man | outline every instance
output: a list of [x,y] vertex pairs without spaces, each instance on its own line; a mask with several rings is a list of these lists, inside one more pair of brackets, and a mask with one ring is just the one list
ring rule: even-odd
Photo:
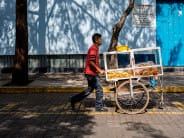
[[104,70],[100,68],[99,63],[99,48],[102,44],[102,41],[101,34],[95,33],[92,37],[93,44],[92,45],[88,50],[87,56],[86,59],[86,63],[84,71],[86,77],[88,82],[88,88],[82,92],[71,97],[71,106],[74,111],[75,107],[75,103],[76,103],[82,100],[86,97],[95,89],[96,91],[96,100],[95,105],[96,111],[107,111],[107,109],[103,107],[103,91],[99,76],[97,75],[100,74],[104,74],[105,71]]

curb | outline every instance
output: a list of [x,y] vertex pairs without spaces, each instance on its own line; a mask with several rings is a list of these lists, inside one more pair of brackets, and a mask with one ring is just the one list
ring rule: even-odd
[[[162,91],[165,92],[184,92],[184,86],[166,86],[162,88]],[[158,87],[154,90],[157,92],[161,92],[161,88],[159,87]]]
[[[69,92],[73,93],[77,93],[82,91],[85,90],[86,87],[81,87],[77,86],[79,87],[65,86],[67,87],[61,86],[47,86],[49,87],[43,86],[35,86],[21,87],[16,86],[12,87],[0,87],[0,93],[13,93],[11,94],[16,93],[65,93],[63,92],[68,93],[66,92],[71,93]],[[165,86],[167,87],[163,87],[162,90],[164,92],[171,92],[169,93],[175,92],[173,93],[178,92],[184,92],[184,87],[180,86]],[[114,92],[114,91],[112,87],[105,86],[107,87],[103,87],[104,94],[105,93],[110,92]],[[155,92],[161,92],[161,88],[160,87],[156,87],[154,91]]]
[[80,92],[86,88],[82,87],[69,87],[71,86],[66,87],[52,86],[45,87],[43,86],[37,86],[33,87],[27,86],[29,87],[1,87],[0,89],[0,93],[55,93],[66,92],[70,92],[74,93],[76,92]]

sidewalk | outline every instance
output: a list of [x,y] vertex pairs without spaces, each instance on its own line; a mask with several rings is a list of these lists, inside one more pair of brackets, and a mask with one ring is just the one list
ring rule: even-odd
[[[147,112],[141,114],[131,115],[125,114],[121,114],[115,111],[115,106],[114,99],[109,95],[114,95],[111,93],[105,93],[104,105],[108,110],[108,112],[96,112],[94,108],[95,100],[94,101],[95,96],[94,92],[85,99],[76,105],[77,111],[71,111],[70,104],[68,101],[69,97],[75,93],[46,93],[2,94],[0,92],[0,137],[3,138],[183,138],[184,134],[183,127],[184,129],[184,106],[182,107],[184,99],[184,93],[164,93],[165,100],[164,109],[159,109],[159,97],[160,93],[154,93],[153,98],[147,108]],[[181,103],[176,107],[176,103]]]
[[[8,86],[8,85],[11,81],[11,74],[0,74],[0,93],[17,93],[15,92],[23,93],[27,92],[25,93],[31,92],[29,93],[48,92],[80,92],[86,88],[87,87],[87,83],[86,79],[83,74],[84,73],[75,73],[70,72],[66,73],[54,73],[34,74],[29,74],[30,83],[28,85],[24,86]],[[184,92],[184,72],[165,72],[163,78],[163,92]],[[109,92],[112,90],[113,84],[112,82],[107,82],[104,75],[102,75],[101,78],[103,86],[104,92]],[[156,91],[160,91],[160,90],[159,86],[158,88],[157,86]]]
[[[0,137],[12,138],[29,137],[39,138],[41,137],[48,138],[52,137],[57,138],[128,138],[151,138],[155,137],[168,138],[183,138],[184,134],[183,130],[184,118],[184,92],[184,75],[181,73],[174,73],[165,73],[163,83],[165,92],[182,92],[180,93],[164,93],[164,108],[162,109],[158,108],[160,103],[160,93],[150,93],[150,101],[145,113],[133,115],[121,114],[115,111],[115,107],[114,94],[110,92],[106,89],[104,97],[104,107],[108,108],[108,112],[96,112],[94,106],[95,93],[90,94],[88,97],[76,105],[77,111],[72,111],[69,101],[69,97],[73,95],[73,92],[79,92],[87,86],[87,82],[83,74],[63,73],[30,74],[29,77],[32,81],[26,86],[8,86],[8,84],[11,80],[11,74],[0,74],[0,121],[2,122],[0,125]],[[112,84],[106,82],[104,76],[102,76],[102,82],[104,89],[112,86]],[[58,92],[63,92],[62,94]],[[52,92],[54,93],[47,93]]]

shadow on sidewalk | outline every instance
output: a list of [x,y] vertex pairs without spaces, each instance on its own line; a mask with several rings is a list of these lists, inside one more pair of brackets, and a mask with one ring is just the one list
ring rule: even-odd
[[43,93],[41,94],[0,94],[0,121],[2,122],[0,126],[0,137],[16,137],[14,138],[23,137],[32,137],[36,138],[45,137],[79,137],[79,138],[90,135],[93,135],[95,127],[94,116],[87,114],[80,114],[69,112],[64,112],[69,110],[69,106],[68,99],[71,94],[63,94],[65,93],[60,94],[56,93],[48,94]]
[[135,133],[136,131],[138,135],[139,134],[142,134],[142,137],[146,137],[157,138],[170,138],[167,136],[165,136],[164,132],[162,130],[158,129],[157,129],[153,127],[149,124],[147,123],[143,123],[138,120],[136,121],[138,122],[125,122],[121,123],[122,128],[123,127],[128,125],[127,130],[127,131],[131,131]]
[[26,86],[33,82],[35,80],[28,80],[28,82],[20,84],[11,83],[13,82],[11,81],[10,81],[3,85],[4,86]]

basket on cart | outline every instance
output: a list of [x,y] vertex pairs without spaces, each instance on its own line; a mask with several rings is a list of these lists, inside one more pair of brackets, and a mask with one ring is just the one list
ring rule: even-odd
[[[139,80],[145,80],[148,82],[151,78],[155,78],[159,80],[160,82],[161,88],[162,86],[162,79],[160,79],[163,75],[163,71],[161,55],[160,48],[158,47],[151,47],[149,48],[145,48],[131,49],[124,51],[117,51],[107,52],[103,53],[105,69],[105,74],[107,82],[108,81],[113,81],[115,86],[115,98],[116,104],[120,112],[128,113],[129,114],[133,114],[143,112],[147,106],[149,102],[149,93],[148,88],[147,88],[145,83],[144,83]],[[161,99],[161,103],[163,103],[163,95],[162,93]]]

